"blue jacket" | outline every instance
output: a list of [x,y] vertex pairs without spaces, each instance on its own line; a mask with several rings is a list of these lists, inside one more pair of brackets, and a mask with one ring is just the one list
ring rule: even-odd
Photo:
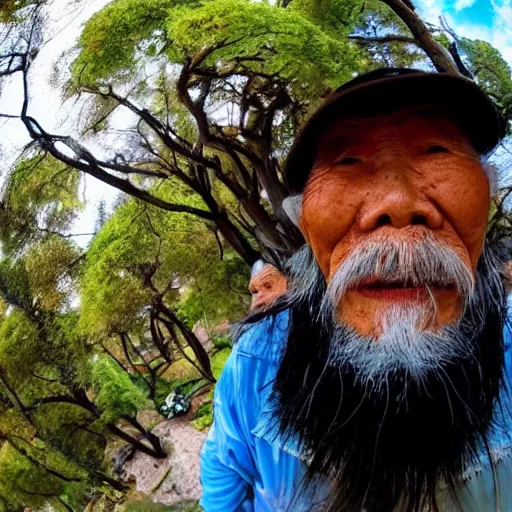
[[[287,312],[282,312],[275,320],[267,319],[255,325],[243,335],[235,346],[216,386],[214,404],[214,421],[201,452],[201,476],[203,491],[202,505],[206,512],[231,512],[240,511],[269,512],[288,511],[293,512],[312,511],[327,491],[317,488],[314,495],[298,495],[297,489],[304,471],[304,466],[293,445],[284,445],[276,434],[275,417],[270,400],[272,384],[278,368],[282,348],[286,338]],[[497,426],[491,435],[490,448],[496,462],[497,494],[493,482],[493,475],[488,466],[488,457],[482,453],[481,466],[467,468],[460,489],[459,498],[465,512],[512,512],[512,418],[507,412],[508,386],[501,392],[505,407],[495,412]],[[506,376],[512,376],[512,337],[506,328]],[[446,497],[441,512],[456,510]]]

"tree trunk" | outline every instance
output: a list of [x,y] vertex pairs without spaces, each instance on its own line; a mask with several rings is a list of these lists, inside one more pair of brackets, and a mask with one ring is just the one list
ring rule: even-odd
[[[208,354],[195,335],[184,323],[180,321],[176,314],[161,302],[160,302],[157,307],[160,314],[159,319],[165,326],[176,347],[180,353],[191,365],[195,367],[205,380],[215,384],[216,381],[212,373],[210,360]],[[188,345],[193,351],[197,361],[197,364],[188,356],[182,346],[178,336],[174,329],[174,325],[178,328]]]
[[260,257],[260,253],[252,247],[248,240],[237,227],[228,217],[226,213],[220,212],[216,219],[216,224],[223,237],[226,241],[242,258],[251,267]]
[[126,485],[122,482],[98,470],[94,470],[93,475],[97,482],[102,483],[104,482],[111,486],[114,489],[122,492],[126,491]]
[[422,19],[402,0],[380,0],[390,7],[395,13],[407,26],[416,40],[418,45],[423,49],[434,65],[438,72],[448,72],[454,74],[459,74],[458,69],[449,52],[445,49],[443,45],[435,40]]
[[159,437],[147,430],[140,424],[136,418],[126,416],[123,418],[127,421],[143,435],[151,444],[155,452],[155,458],[163,458],[167,457],[167,453],[163,449]]
[[[115,425],[113,424],[109,424],[108,427],[111,432],[136,448],[136,449],[153,457],[159,459],[167,457],[167,454],[163,450],[157,437],[153,434],[149,434],[152,436],[153,442],[148,438],[148,441],[151,443],[152,447],[147,446],[139,440],[133,437]],[[153,444],[155,437],[158,441],[157,443]]]

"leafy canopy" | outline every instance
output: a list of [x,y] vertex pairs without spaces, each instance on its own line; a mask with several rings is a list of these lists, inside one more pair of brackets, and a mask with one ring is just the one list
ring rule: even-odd
[[[359,70],[363,62],[361,53],[355,45],[346,40],[331,36],[298,12],[274,8],[264,2],[256,3],[244,0],[218,0],[206,2],[167,0],[115,0],[88,22],[79,42],[80,52],[72,67],[75,83],[91,86],[113,80],[124,81],[134,78],[143,63],[165,53],[171,63],[181,64],[188,58],[210,47],[217,50],[206,60],[205,65],[230,66],[245,59],[244,66],[250,69],[278,75],[297,84],[298,90],[309,83],[308,94],[314,94],[313,84],[336,86],[348,78],[352,72]],[[349,17],[343,24],[348,32],[356,9],[356,2],[341,2]],[[328,11],[333,18],[329,23],[339,29],[341,15],[335,14],[337,6],[329,6]]]
[[9,174],[3,186],[2,195],[3,206],[0,210],[0,238],[5,252],[12,252],[20,249],[26,244],[38,239],[44,234],[66,230],[71,224],[83,207],[83,202],[79,200],[79,194],[80,172],[61,163],[52,157],[44,153],[29,156],[23,155]]

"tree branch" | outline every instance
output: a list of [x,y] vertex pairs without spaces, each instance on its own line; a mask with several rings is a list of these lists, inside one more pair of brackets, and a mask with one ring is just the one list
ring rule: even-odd
[[41,468],[50,474],[66,482],[80,482],[84,479],[78,478],[68,477],[56,471],[49,468],[43,463],[39,461],[28,453],[27,450],[13,442],[13,437],[8,437],[9,444],[19,453],[26,458],[35,465]]
[[454,74],[459,74],[458,70],[449,53],[442,45],[434,39],[427,26],[415,12],[410,3],[402,0],[380,0],[385,4],[389,6],[393,11],[405,24],[409,29],[419,45],[425,52],[439,72],[448,72]]
[[415,38],[396,34],[392,34],[380,37],[370,37],[353,34],[348,36],[349,39],[355,41],[360,44],[368,45],[373,44],[380,44],[397,42],[402,43],[409,44],[413,44],[417,45],[418,43]]
[[[35,120],[26,116],[23,120],[33,138],[38,141],[44,149],[50,153],[53,157],[74,168],[82,171],[140,200],[157,207],[171,212],[188,213],[207,220],[214,220],[214,215],[205,210],[185,205],[170,203],[159,198],[142,189],[135,186],[130,182],[108,173],[100,167],[104,162],[100,163],[84,148],[70,137],[57,136],[51,135],[43,131]],[[74,152],[78,151],[78,155],[74,158],[65,154],[56,147],[56,142],[61,142]],[[33,127],[37,125],[37,129]]]
[[80,407],[85,409],[95,414],[98,413],[92,403],[89,405],[85,404],[73,397],[69,395],[60,395],[56,396],[46,397],[38,400],[26,408],[28,412],[35,410],[41,406],[46,404],[57,403],[66,403]]

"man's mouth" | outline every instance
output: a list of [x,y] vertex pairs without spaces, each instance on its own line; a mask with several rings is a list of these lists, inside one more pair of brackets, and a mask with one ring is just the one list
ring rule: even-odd
[[365,297],[376,299],[392,301],[424,301],[429,300],[431,294],[442,291],[455,291],[455,286],[442,283],[431,283],[419,284],[401,280],[381,280],[377,278],[373,278],[361,282],[353,289]]

